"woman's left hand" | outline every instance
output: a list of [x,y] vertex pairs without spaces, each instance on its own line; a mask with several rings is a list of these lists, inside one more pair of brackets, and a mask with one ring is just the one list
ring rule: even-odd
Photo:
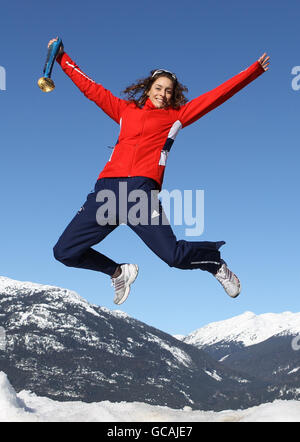
[[258,61],[261,65],[266,72],[269,68],[269,66],[268,68],[270,58],[265,52],[258,60]]

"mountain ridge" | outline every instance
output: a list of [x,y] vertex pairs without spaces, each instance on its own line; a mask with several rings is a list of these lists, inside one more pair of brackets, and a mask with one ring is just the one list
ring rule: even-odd
[[228,319],[210,323],[197,329],[185,336],[178,337],[185,342],[197,345],[211,345],[223,340],[227,341],[232,340],[240,342],[245,346],[253,345],[264,341],[275,335],[289,334],[291,335],[300,334],[300,313],[295,313],[287,311],[280,313],[265,313],[258,315],[249,311],[247,311],[242,314]]
[[183,341],[203,350],[225,366],[235,369],[244,374],[252,376],[263,381],[276,383],[285,389],[293,392],[295,398],[300,397],[300,356],[299,347],[293,344],[295,340],[300,341],[300,313],[285,312],[281,313],[268,313],[256,315],[250,311],[223,321],[219,321],[200,328],[186,336],[177,337]]
[[0,370],[8,374],[11,382],[16,391],[29,390],[39,395],[58,400],[80,400],[86,402],[94,402],[108,400],[113,402],[126,401],[140,401],[151,404],[180,408],[189,406],[195,409],[214,410],[245,408],[274,400],[281,394],[282,387],[271,382],[259,379],[238,369],[234,369],[218,362],[214,356],[193,345],[183,342],[168,334],[131,317],[120,310],[112,311],[106,308],[91,304],[75,292],[58,287],[28,282],[21,282],[0,276],[0,324],[6,331],[6,347],[0,351]]

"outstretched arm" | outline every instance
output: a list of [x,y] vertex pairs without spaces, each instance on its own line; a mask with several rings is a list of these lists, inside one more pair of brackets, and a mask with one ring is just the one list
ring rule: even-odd
[[[86,97],[94,102],[110,117],[119,124],[123,109],[127,106],[127,102],[113,95],[109,90],[105,89],[102,85],[97,83],[87,76],[79,67],[64,51],[64,47],[62,45],[56,59],[61,66],[63,70]],[[56,39],[51,39],[48,44],[48,48],[53,43]]]
[[271,58],[264,54],[248,68],[225,82],[216,88],[198,97],[184,105],[182,107],[179,113],[179,119],[184,127],[196,121],[207,113],[219,106],[226,101],[243,88],[267,70],[268,70],[269,60]]

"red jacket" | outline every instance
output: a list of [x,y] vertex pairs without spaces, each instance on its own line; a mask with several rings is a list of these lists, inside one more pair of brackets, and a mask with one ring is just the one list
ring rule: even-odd
[[65,72],[84,94],[88,98],[93,101],[109,116],[120,125],[120,135],[109,160],[100,174],[98,178],[111,177],[119,177],[142,176],[151,178],[157,182],[161,189],[168,153],[180,129],[185,127],[194,122],[210,111],[223,103],[248,84],[261,75],[264,71],[258,60],[248,68],[214,89],[190,101],[178,109],[168,108],[159,109],[154,106],[149,98],[142,109],[138,108],[134,103],[118,98],[105,88],[88,77],[65,52],[57,60]]

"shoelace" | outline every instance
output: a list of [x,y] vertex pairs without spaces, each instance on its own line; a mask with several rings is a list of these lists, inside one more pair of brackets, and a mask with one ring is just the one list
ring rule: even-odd
[[222,269],[222,274],[219,275],[222,279],[227,280],[231,282],[234,282],[235,280],[233,272],[228,268],[226,264],[224,264],[221,269]]
[[112,278],[111,281],[111,286],[113,286],[116,291],[117,291],[123,288],[125,284],[124,278],[123,278],[118,281],[118,278]]
[[234,278],[233,271],[232,273],[226,265],[224,270],[225,270],[226,279],[229,279],[231,282]]

